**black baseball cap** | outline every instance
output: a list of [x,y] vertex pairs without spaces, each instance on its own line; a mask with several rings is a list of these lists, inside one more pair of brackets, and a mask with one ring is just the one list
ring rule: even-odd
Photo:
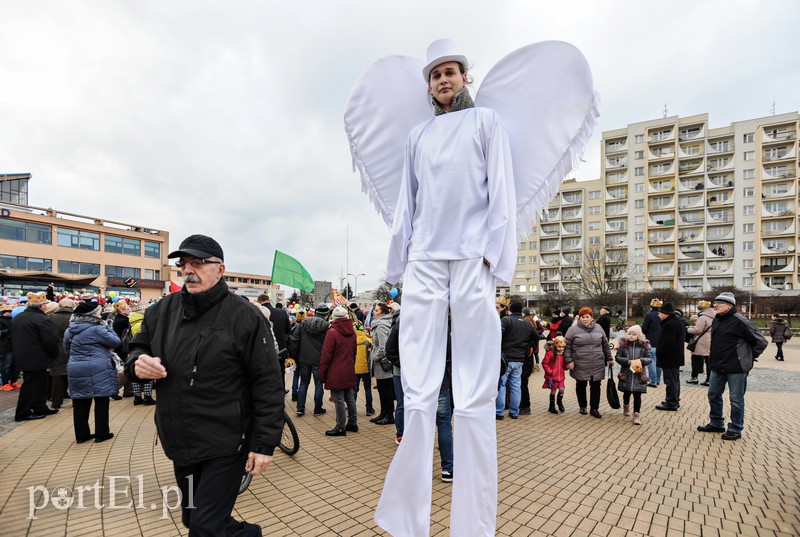
[[224,261],[224,256],[222,248],[215,240],[208,236],[196,234],[190,236],[182,241],[178,250],[170,253],[167,258],[173,258],[185,255],[201,259],[205,259],[211,257],[216,257]]

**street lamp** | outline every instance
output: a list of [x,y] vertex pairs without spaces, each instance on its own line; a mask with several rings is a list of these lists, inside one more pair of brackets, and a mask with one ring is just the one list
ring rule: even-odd
[[359,276],[361,276],[365,275],[364,273],[360,273],[356,275],[348,272],[348,276],[353,276],[355,280],[353,294],[354,292],[354,297],[357,297],[358,293],[357,292],[357,280]]
[[755,279],[756,273],[748,273],[751,280],[749,292],[748,313],[748,319],[752,319],[752,301],[753,289],[755,286]]

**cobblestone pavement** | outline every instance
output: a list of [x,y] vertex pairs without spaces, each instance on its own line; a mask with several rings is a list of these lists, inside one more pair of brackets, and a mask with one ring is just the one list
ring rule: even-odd
[[[572,382],[567,382],[566,414],[549,415],[540,372],[534,374],[530,384],[534,402],[533,414],[497,423],[500,489],[497,536],[551,535],[556,536],[610,535],[619,536],[713,535],[800,536],[800,413],[797,392],[800,388],[800,341],[789,346],[786,362],[776,362],[769,353],[755,367],[748,387],[746,424],[743,439],[726,443],[716,434],[698,433],[695,426],[707,422],[708,405],[704,388],[684,384],[680,412],[658,412],[653,408],[664,397],[663,387],[651,390],[643,398],[642,425],[638,427],[602,402],[603,420],[578,415]],[[0,439],[0,509],[3,515],[2,535],[54,536],[59,535],[171,536],[188,534],[180,524],[179,510],[162,509],[163,488],[174,484],[171,465],[156,442],[151,407],[133,406],[130,398],[111,404],[112,442],[75,444],[69,403],[55,416],[7,429]],[[257,477],[237,502],[235,515],[263,525],[268,535],[382,535],[372,519],[387,467],[395,450],[393,427],[369,424],[359,406],[360,432],[339,439],[323,436],[333,422],[333,405],[326,400],[328,415],[295,417],[302,448],[292,459],[279,452],[266,475]],[[432,535],[448,535],[451,484],[440,482],[439,452],[434,452]],[[104,485],[86,492],[79,506],[77,489],[97,484]],[[0,408],[9,408],[12,392],[0,394]],[[117,492],[113,502],[109,495],[113,478]],[[45,506],[44,489],[51,500]],[[166,499],[174,506],[174,494]]]

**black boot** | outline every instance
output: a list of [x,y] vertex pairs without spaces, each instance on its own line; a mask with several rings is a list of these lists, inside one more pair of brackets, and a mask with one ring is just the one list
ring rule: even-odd
[[375,423],[382,420],[386,418],[385,412],[381,412],[379,415],[369,420],[370,422]]
[[563,413],[565,410],[565,408],[563,404],[563,394],[559,394],[557,397],[557,402],[558,410]]
[[555,395],[551,394],[549,400],[549,406],[548,410],[550,413],[557,414],[559,413],[555,406]]

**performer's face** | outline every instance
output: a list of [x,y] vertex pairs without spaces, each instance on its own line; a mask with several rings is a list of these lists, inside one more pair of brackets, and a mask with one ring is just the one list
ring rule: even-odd
[[466,74],[462,73],[459,62],[452,61],[441,64],[435,67],[430,73],[429,90],[431,94],[442,106],[446,110],[450,109],[454,95],[463,89],[466,84]]

